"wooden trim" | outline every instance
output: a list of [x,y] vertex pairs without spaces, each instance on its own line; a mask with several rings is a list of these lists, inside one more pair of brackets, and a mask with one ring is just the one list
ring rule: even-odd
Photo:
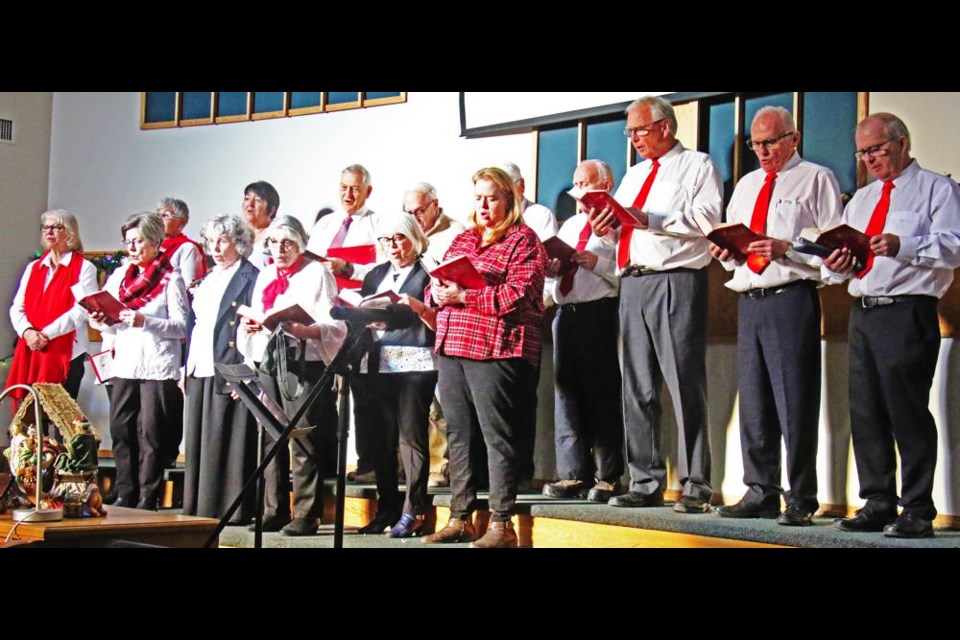
[[734,131],[732,184],[735,186],[739,181],[743,174],[743,169],[742,164],[746,137],[745,139],[743,130],[745,126],[745,101],[741,93],[737,92],[734,97],[734,106],[735,116]]
[[[528,193],[522,194],[522,197],[534,196],[529,199],[533,202],[537,202],[537,192],[539,188],[539,145],[540,131],[535,129],[532,133],[532,164],[534,168],[534,188]],[[525,191],[529,183],[528,179],[524,177],[525,187]]]
[[153,123],[148,123],[145,121],[146,115],[146,98],[147,92],[141,92],[140,125],[140,130],[149,130],[171,128],[177,127],[177,120],[179,116],[179,109],[180,103],[179,92],[174,96],[174,119],[172,120]]
[[577,123],[578,130],[577,131],[577,153],[578,163],[586,159],[587,147],[587,124],[586,120],[579,120]]
[[321,103],[321,106],[312,107],[292,108],[288,109],[288,115],[292,117],[295,116],[305,115],[324,112],[324,109]]
[[[857,119],[858,124],[864,120],[869,114],[869,92],[858,92]],[[857,160],[856,171],[856,185],[858,189],[866,185],[868,180],[868,171],[865,164],[862,160]]]
[[214,114],[214,123],[218,124],[247,121],[251,120],[252,104],[252,92],[246,92],[246,110],[244,114],[233,115],[229,116],[220,116],[216,115],[218,109],[220,92],[213,92],[213,105],[212,114]]
[[369,107],[390,104],[396,104],[405,103],[407,100],[407,92],[401,92],[400,96],[392,97],[387,97],[370,99],[366,99],[366,92],[360,92],[360,106],[365,107]]
[[324,111],[331,112],[353,109],[358,108],[362,106],[360,95],[358,91],[356,101],[343,103],[331,104],[329,102],[328,92],[323,92],[321,96],[324,107]]

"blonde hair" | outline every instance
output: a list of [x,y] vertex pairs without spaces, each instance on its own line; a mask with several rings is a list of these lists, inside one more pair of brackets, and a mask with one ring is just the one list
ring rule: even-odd
[[80,237],[78,223],[74,215],[63,209],[55,209],[44,212],[40,217],[41,224],[52,222],[63,225],[65,231],[67,236],[66,242],[67,248],[71,251],[83,252],[82,243]]
[[513,180],[509,174],[499,167],[488,167],[479,170],[473,175],[472,180],[475,185],[480,180],[487,180],[493,183],[496,191],[504,196],[507,201],[505,218],[491,228],[486,228],[479,223],[477,218],[476,209],[472,210],[468,217],[471,224],[481,234],[484,245],[490,245],[500,240],[509,229],[522,221],[522,215],[520,207],[520,196]]

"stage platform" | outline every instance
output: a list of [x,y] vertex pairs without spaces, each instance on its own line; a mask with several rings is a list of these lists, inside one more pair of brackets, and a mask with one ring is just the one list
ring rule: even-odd
[[[960,531],[938,529],[934,538],[915,540],[904,540],[888,538],[879,533],[859,534],[842,532],[831,526],[833,518],[815,518],[811,527],[784,527],[771,520],[741,520],[721,518],[715,513],[692,515],[675,513],[669,504],[662,508],[623,509],[583,501],[549,499],[536,493],[519,496],[515,521],[521,546],[536,548],[910,548],[960,548]],[[392,540],[382,535],[358,535],[355,528],[365,524],[376,511],[375,487],[347,484],[344,546],[348,548],[461,548],[469,545],[423,545],[418,539]],[[264,533],[264,548],[333,548],[333,483],[328,481],[324,525],[316,536],[290,537],[277,533]],[[433,509],[427,521],[431,531],[438,521],[442,527],[449,516],[449,489],[432,489],[431,494]],[[244,527],[226,527],[219,538],[223,547],[253,547],[253,534]],[[477,511],[476,521],[481,530],[486,526],[489,512]],[[480,494],[485,507],[486,494]]]

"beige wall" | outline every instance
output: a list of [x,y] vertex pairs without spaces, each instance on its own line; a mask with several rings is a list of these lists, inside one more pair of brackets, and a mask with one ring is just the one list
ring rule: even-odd
[[[12,300],[25,266],[34,252],[39,249],[39,216],[47,207],[50,148],[52,92],[26,93],[0,92],[0,118],[14,121],[14,144],[0,143],[0,220],[4,228],[0,236],[0,300]],[[11,355],[15,335],[5,314],[0,321],[0,358]],[[0,369],[0,379],[6,380],[6,366]]]
[[955,180],[960,178],[960,128],[957,117],[960,112],[960,92],[870,92],[869,97],[869,109],[870,113],[891,112],[903,119],[911,133],[913,155],[923,168],[940,173],[952,175]]

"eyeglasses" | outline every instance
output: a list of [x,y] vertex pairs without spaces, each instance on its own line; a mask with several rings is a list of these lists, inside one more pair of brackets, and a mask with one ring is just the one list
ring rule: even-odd
[[179,218],[180,216],[173,212],[168,210],[160,211],[161,218],[165,220],[175,218]]
[[774,150],[778,149],[781,140],[796,133],[795,131],[791,131],[771,139],[759,141],[755,141],[749,138],[745,141],[746,146],[756,152],[759,152],[761,149]]
[[274,247],[279,246],[280,250],[285,251],[289,250],[297,246],[296,242],[290,239],[277,240],[276,238],[267,238],[266,243],[270,248]]
[[435,200],[431,200],[425,204],[413,210],[405,211],[409,214],[418,217],[424,215],[431,205],[437,201]]
[[626,138],[632,138],[635,134],[640,137],[644,137],[649,135],[654,127],[656,125],[664,120],[666,118],[662,118],[643,126],[634,128],[624,128],[623,133]]
[[899,138],[891,138],[880,144],[856,151],[854,155],[857,160],[862,160],[865,156],[877,157],[881,157],[885,156],[889,153],[889,149],[884,147],[892,142],[899,140]]
[[39,228],[42,232],[53,231],[57,232],[62,231],[66,228],[60,224],[46,225],[40,224]]
[[393,245],[396,246],[400,246],[404,242],[408,240],[406,236],[401,234],[397,234],[391,237],[379,237],[378,240],[382,245],[387,246]]
[[135,238],[130,240],[126,240],[122,243],[128,248],[132,248],[142,246],[149,243],[146,239],[142,238]]

